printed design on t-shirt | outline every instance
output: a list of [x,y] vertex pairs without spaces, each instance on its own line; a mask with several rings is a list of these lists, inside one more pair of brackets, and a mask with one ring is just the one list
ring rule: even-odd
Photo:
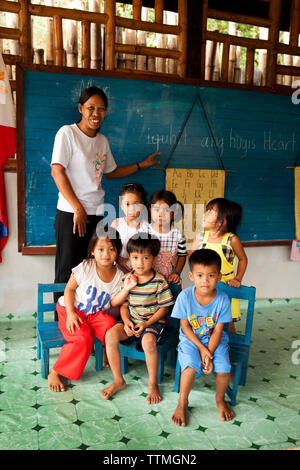
[[107,155],[105,154],[101,154],[97,152],[95,158],[94,162],[93,160],[94,166],[94,170],[96,178],[96,181],[98,186],[100,185],[103,174],[106,159]]
[[87,298],[85,306],[81,301],[77,307],[80,311],[86,314],[93,314],[101,310],[103,310],[108,303],[110,299],[110,295],[106,292],[102,291],[101,292],[96,301],[95,301],[98,292],[96,287],[91,285],[89,285],[86,291]]
[[211,335],[213,331],[218,315],[217,313],[214,313],[214,315],[205,317],[201,316],[196,317],[196,315],[195,314],[188,317],[188,320],[193,329],[193,330],[197,335],[201,336],[204,334]]

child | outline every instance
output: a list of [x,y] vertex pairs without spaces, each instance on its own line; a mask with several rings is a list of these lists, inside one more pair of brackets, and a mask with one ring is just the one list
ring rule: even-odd
[[136,278],[136,286],[131,289],[128,294],[128,302],[122,305],[120,311],[123,322],[116,324],[111,330],[107,331],[106,338],[107,355],[114,379],[113,383],[101,392],[104,399],[108,399],[118,391],[126,387],[126,383],[122,375],[120,354],[118,346],[120,342],[128,340],[125,344],[136,341],[137,350],[144,350],[149,377],[148,382],[148,395],[146,400],[148,404],[158,403],[161,399],[157,378],[158,366],[157,342],[161,344],[167,339],[167,323],[165,317],[170,306],[174,303],[169,287],[163,276],[153,270],[153,262],[159,252],[160,246],[159,240],[144,233],[138,233],[128,241],[127,248],[131,265]]
[[133,285],[131,277],[127,278],[122,290],[121,281],[123,274],[114,264],[121,250],[121,242],[118,232],[110,227],[104,227],[100,222],[90,241],[88,249],[88,258],[74,268],[65,289],[64,296],[59,298],[57,305],[57,309],[59,320],[59,328],[67,342],[62,348],[59,357],[48,376],[49,389],[57,392],[66,390],[60,376],[66,377],[72,380],[79,380],[93,347],[93,336],[98,338],[105,345],[104,339],[106,331],[116,323],[115,319],[107,313],[110,306],[120,305],[127,297],[127,290]]
[[186,240],[178,228],[174,226],[174,219],[181,215],[181,205],[177,200],[175,195],[170,191],[162,189],[153,193],[149,203],[151,220],[150,224],[143,222],[142,229],[155,236],[160,240],[161,248],[159,253],[154,262],[153,268],[164,276],[167,280],[174,298],[176,298],[181,289],[181,273],[185,265],[187,253],[186,248]]
[[221,258],[215,251],[208,249],[195,250],[189,260],[190,269],[189,276],[194,285],[182,291],[178,297],[171,316],[179,319],[181,324],[178,349],[178,359],[181,367],[180,394],[177,407],[172,417],[172,421],[177,425],[186,426],[186,417],[188,402],[188,397],[196,375],[202,371],[206,374],[210,374],[214,368],[216,375],[216,403],[220,413],[221,420],[229,422],[235,415],[224,400],[226,390],[229,382],[231,367],[228,354],[228,334],[223,330],[224,324],[231,321],[230,301],[227,295],[216,288],[217,283],[221,278]]
[[137,183],[129,183],[122,187],[120,191],[120,205],[125,215],[125,217],[114,219],[110,226],[114,227],[120,233],[122,244],[122,250],[118,259],[118,263],[125,273],[131,270],[126,248],[129,238],[138,232],[140,228],[140,219],[142,207],[146,205],[146,192],[142,185]]
[[[210,201],[207,205],[203,220],[204,231],[195,236],[190,254],[196,249],[207,248],[214,250],[220,255],[222,262],[221,270],[222,276],[221,281],[228,284],[233,287],[240,287],[242,283],[242,279],[246,270],[247,264],[247,257],[240,240],[236,233],[237,228],[241,221],[242,217],[242,207],[237,203],[224,198],[217,198]],[[241,319],[239,303],[238,299],[232,299],[231,309],[233,322],[231,322],[229,328],[230,333],[236,333],[235,328],[233,323]],[[235,275],[235,271],[236,258],[238,258],[237,271]]]

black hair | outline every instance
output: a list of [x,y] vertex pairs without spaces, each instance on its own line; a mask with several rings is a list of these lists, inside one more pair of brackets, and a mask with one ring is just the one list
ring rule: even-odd
[[103,101],[105,105],[106,110],[108,106],[108,100],[106,95],[104,91],[100,88],[96,86],[91,86],[82,91],[81,95],[80,95],[78,103],[82,105],[89,99],[94,95],[98,95]]
[[143,204],[146,205],[146,195],[147,195],[146,191],[142,185],[138,183],[129,183],[125,185],[120,189],[120,195],[122,196],[127,193],[136,193],[140,194]]
[[142,253],[148,250],[152,256],[155,257],[157,256],[160,250],[160,240],[156,237],[147,233],[142,232],[138,232],[129,239],[127,245],[127,251],[129,255],[134,252]]
[[170,191],[163,189],[161,189],[156,191],[151,195],[150,200],[148,205],[149,213],[149,223],[151,220],[151,206],[155,204],[157,201],[162,200],[171,207],[174,214],[174,218],[173,221],[180,221],[183,215],[183,207],[182,203],[178,201],[174,193]]
[[221,224],[219,230],[219,231],[224,233],[229,232],[236,233],[237,229],[242,219],[242,215],[243,211],[241,205],[233,201],[229,200],[225,198],[216,198],[207,203],[206,210],[213,209],[216,205],[218,213],[218,217],[217,221]]
[[201,264],[205,266],[210,266],[215,265],[220,273],[221,269],[221,258],[218,253],[213,250],[209,249],[198,249],[200,250],[195,250],[191,255],[189,259],[189,267],[191,272],[196,264]]
[[120,235],[118,231],[112,227],[102,224],[102,222],[99,222],[89,242],[88,249],[88,253],[87,258],[89,259],[93,257],[92,253],[98,240],[101,238],[108,238],[116,249],[118,257],[122,249],[122,244]]

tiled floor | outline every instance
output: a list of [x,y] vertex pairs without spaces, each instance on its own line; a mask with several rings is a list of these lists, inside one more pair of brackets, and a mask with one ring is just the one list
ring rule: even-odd
[[[46,381],[40,377],[40,362],[36,358],[35,314],[0,314],[0,449],[75,449],[136,450],[141,449],[174,450],[229,449],[282,449],[300,446],[300,363],[300,354],[299,333],[300,299],[273,300],[256,300],[252,347],[246,387],[239,387],[235,419],[230,422],[221,422],[214,401],[214,376],[197,379],[190,396],[189,425],[185,428],[177,428],[170,419],[177,402],[177,393],[173,392],[174,369],[166,366],[164,382],[161,386],[163,401],[158,405],[150,406],[145,403],[147,380],[145,362],[131,361],[130,371],[126,376],[128,387],[109,401],[102,400],[99,391],[112,380],[110,369],[96,373],[94,367],[94,356],[90,358],[84,373],[80,381],[71,383],[68,391],[61,393],[49,392]],[[51,365],[57,356],[59,350],[51,350]]]

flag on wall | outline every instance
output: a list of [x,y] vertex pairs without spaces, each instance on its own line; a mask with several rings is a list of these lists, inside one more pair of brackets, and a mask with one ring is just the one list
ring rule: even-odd
[[3,166],[8,159],[10,157],[14,155],[16,151],[16,132],[15,115],[10,86],[6,71],[4,61],[0,52],[0,262],[2,261],[1,252],[6,244],[8,237],[8,221],[6,203],[5,182],[4,177]]

